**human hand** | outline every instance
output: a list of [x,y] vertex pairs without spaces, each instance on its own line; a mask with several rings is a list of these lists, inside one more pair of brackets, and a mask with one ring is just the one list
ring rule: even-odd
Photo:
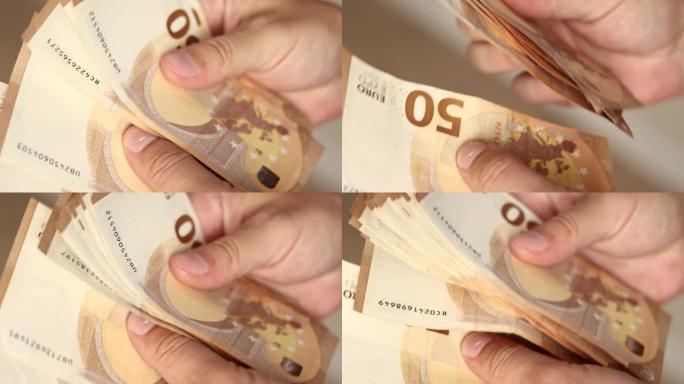
[[513,237],[508,244],[514,256],[525,262],[540,266],[549,266],[557,264],[570,257],[580,254],[656,302],[664,302],[684,291],[684,196],[673,194],[531,194],[516,194],[519,199],[538,215],[544,222],[533,229]]
[[[235,280],[246,276],[286,296],[301,309],[314,318],[326,317],[340,307],[341,301],[339,293],[341,280],[341,198],[335,195],[303,194],[233,194],[205,194],[191,195],[191,199],[207,242],[204,246],[172,256],[169,262],[170,270],[180,282],[199,290],[212,290],[229,284]],[[153,325],[134,315],[128,315],[129,336],[136,350],[144,360],[170,383],[195,383],[210,384],[219,383],[260,384],[273,382],[253,371],[240,368],[228,362],[198,342]]]
[[540,384],[637,384],[641,382],[625,373],[608,368],[591,365],[572,364],[560,361],[533,351],[506,337],[482,333],[471,333],[464,338],[461,345],[461,349],[464,360],[473,373],[489,384],[496,384],[500,383],[513,384],[529,383],[533,377],[534,382]]
[[[161,61],[162,70],[168,80],[187,89],[207,88],[239,75],[247,75],[285,97],[315,124],[329,120],[341,114],[343,82],[341,72],[341,9],[317,0],[274,0],[252,1],[226,0],[202,0],[202,5],[208,18],[212,32],[216,37],[167,54]],[[232,187],[203,166],[184,150],[171,142],[135,127],[131,127],[125,132],[123,141],[128,162],[133,170],[143,182],[155,191],[181,191],[185,192],[230,191]]]
[[486,143],[475,141],[466,144],[458,151],[456,161],[461,177],[472,191],[481,192],[558,192],[569,191],[565,186],[553,182],[542,175],[536,172],[523,161],[503,148],[491,146]]
[[168,53],[161,61],[161,68],[168,80],[182,87],[190,89],[203,89],[221,83],[231,77],[246,75],[287,98],[316,124],[337,116],[342,112],[342,85],[341,65],[342,43],[342,12],[338,7],[316,0],[270,0],[252,1],[230,0],[201,0],[214,38]]
[[[632,93],[644,105],[653,103],[680,95],[684,92],[684,3],[678,0],[641,1],[637,0],[611,0],[590,2],[579,0],[504,0],[514,11],[523,17],[533,20],[552,32],[569,45],[611,71]],[[469,57],[475,68],[485,73],[509,72],[520,69],[516,63],[506,54],[485,41],[482,37],[466,29],[473,41],[469,48]],[[551,103],[568,104],[567,99],[548,88],[526,72],[514,80],[513,88],[521,98],[534,103]]]

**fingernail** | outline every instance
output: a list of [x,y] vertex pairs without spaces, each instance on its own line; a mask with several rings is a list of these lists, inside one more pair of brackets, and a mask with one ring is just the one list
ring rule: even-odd
[[137,154],[141,153],[144,149],[157,139],[158,137],[136,127],[129,127],[125,133],[123,139],[124,145],[128,151],[132,153]]
[[177,264],[181,268],[190,274],[196,276],[201,276],[206,274],[209,270],[209,266],[207,262],[199,255],[193,251],[189,251],[191,252],[176,254],[178,255],[173,256],[173,262]]
[[201,72],[201,67],[186,50],[179,50],[168,53],[163,59],[163,60],[168,69],[172,71],[176,75],[183,78],[190,78],[198,76]]
[[462,343],[462,351],[464,356],[468,358],[476,358],[487,345],[493,340],[493,336],[489,334],[485,333],[469,333],[464,339]]
[[533,252],[539,252],[544,250],[548,247],[549,243],[547,239],[538,232],[533,230],[529,230],[518,235],[513,238],[512,241],[517,246]]
[[457,163],[460,168],[465,170],[469,169],[477,157],[489,147],[487,144],[480,142],[472,142],[463,146],[459,151],[457,155]]
[[131,312],[128,317],[127,324],[128,329],[135,334],[139,336],[143,336],[150,332],[151,329],[156,325],[152,323],[137,315]]

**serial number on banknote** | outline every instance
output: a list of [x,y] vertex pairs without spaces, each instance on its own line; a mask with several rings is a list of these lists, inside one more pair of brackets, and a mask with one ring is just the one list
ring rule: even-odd
[[37,160],[42,162],[73,176],[77,177],[81,177],[81,172],[73,167],[65,164],[51,156],[44,153],[40,151],[36,150],[30,146],[20,142],[17,142],[17,150],[36,159]]
[[31,349],[35,351],[39,352],[52,359],[63,364],[71,366],[73,365],[73,359],[63,354],[57,352],[48,346],[26,335],[13,329],[10,329],[9,332],[10,339],[23,344],[27,346]]
[[427,315],[436,316],[447,316],[448,311],[439,309],[427,308],[394,302],[386,300],[379,300],[378,303],[379,306],[400,311],[406,312],[410,312]]
[[105,210],[105,216],[106,220],[110,227],[112,234],[119,249],[120,253],[122,257],[134,273],[137,273],[138,269],[132,259],[129,255],[127,250],[125,246],[116,223],[113,217],[111,210]]
[[80,271],[89,275],[98,282],[109,290],[113,289],[107,285],[100,277],[85,264],[81,260],[66,252],[61,252],[60,255],[77,269],[82,270]]
[[475,255],[478,259],[482,259],[482,254],[469,243],[456,229],[452,224],[441,211],[438,207],[434,206],[433,210],[439,219],[461,244],[469,251]]
[[47,39],[47,43],[59,56],[67,65],[72,67],[75,71],[96,85],[100,85],[100,80],[93,75],[83,67],[79,64],[66,52],[60,47],[58,43],[51,38]]
[[114,70],[119,74],[122,72],[121,67],[117,61],[115,57],[114,57],[98,21],[97,17],[94,11],[90,11],[89,14],[92,28],[97,37],[97,38],[106,57]]

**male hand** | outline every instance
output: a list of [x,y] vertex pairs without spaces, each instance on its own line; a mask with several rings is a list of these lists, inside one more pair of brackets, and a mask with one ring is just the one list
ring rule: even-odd
[[[314,318],[322,318],[336,311],[342,302],[339,293],[341,281],[341,198],[335,195],[303,194],[200,194],[190,196],[208,244],[176,255],[169,260],[171,271],[180,282],[200,290],[212,290],[229,284],[242,277],[248,277],[288,297],[300,308]],[[129,336],[137,352],[171,384],[199,383],[204,384],[259,384],[273,382],[251,370],[242,369],[226,361],[198,342],[153,325],[132,314],[128,318]]]
[[[541,266],[552,266],[570,257],[585,257],[656,302],[664,302],[684,291],[684,197],[678,195],[658,194],[541,194],[527,193],[516,196],[545,221],[542,224],[511,239],[509,246],[514,256],[530,264]],[[628,384],[640,382],[627,374],[603,367],[565,363],[530,350],[506,337],[473,332],[462,341],[462,354],[470,369],[487,383],[528,383],[532,377],[539,384]]]
[[477,192],[558,192],[569,191],[566,187],[551,181],[531,168],[523,161],[510,152],[502,148],[496,147],[483,142],[476,141],[465,144],[457,153],[456,161],[461,177],[471,190]]
[[[188,89],[205,89],[236,76],[246,75],[285,97],[316,125],[341,115],[343,85],[341,72],[342,38],[342,12],[338,7],[316,0],[265,0],[253,1],[231,0],[201,0],[203,8],[215,38],[169,53],[160,61],[162,70],[168,81]],[[194,192],[205,191],[229,191],[230,186],[200,164],[189,154],[174,144],[135,127],[130,127],[123,136],[128,161],[135,173],[153,190]]]
[[[684,3],[678,0],[611,0],[595,1],[573,0],[502,0],[520,16],[533,20],[549,30],[571,47],[584,54],[609,70],[628,88],[638,101],[646,105],[681,95],[684,90]],[[465,28],[473,40],[469,50],[470,60],[477,69],[485,73],[497,73],[519,70],[517,64],[505,53],[497,49],[475,33]],[[514,80],[514,89],[522,99],[535,103],[552,103],[567,104],[567,100],[525,72]]]
[[641,382],[625,373],[610,369],[592,365],[569,364],[535,352],[523,346],[504,336],[481,333],[471,333],[464,338],[461,345],[461,349],[464,360],[473,373],[489,384],[527,384],[533,382],[537,384],[637,384]]

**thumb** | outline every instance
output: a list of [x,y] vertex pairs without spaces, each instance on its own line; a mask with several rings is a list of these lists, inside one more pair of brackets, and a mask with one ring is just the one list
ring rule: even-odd
[[185,47],[168,53],[161,59],[160,66],[165,76],[171,82],[187,89],[205,89],[221,83],[230,78],[252,72],[264,71],[274,66],[286,53],[287,46],[280,43],[282,38],[272,32],[275,28],[264,27],[258,31],[246,30],[239,30]]
[[507,5],[522,17],[534,19],[580,20],[588,21],[599,18],[612,10],[619,4],[621,0],[607,0],[594,2],[583,0],[503,0]]
[[482,379],[487,383],[526,384],[532,381],[539,384],[573,384],[577,383],[590,384],[638,384],[637,380],[622,372],[591,365],[579,365],[562,362],[528,349],[506,337],[480,333],[471,333],[464,338],[461,345],[462,354],[465,361],[473,373]]
[[481,142],[471,142],[464,145],[458,152],[456,161],[462,178],[472,191],[487,192],[568,192],[564,186],[554,183],[533,170],[521,160],[502,148],[493,147]]
[[584,198],[566,212],[555,216],[531,230],[522,233],[512,238],[509,243],[509,247],[512,253],[520,259],[531,264],[542,266],[549,266],[557,264],[599,241],[610,236],[611,231],[615,226],[615,215],[611,215],[605,207],[605,202],[599,199]]
[[252,370],[237,367],[234,363],[227,361],[199,342],[163,328],[156,326],[133,314],[129,314],[127,321],[129,337],[133,346],[139,355],[144,360],[170,384],[265,384],[273,382]]
[[123,143],[126,150],[126,158],[131,168],[145,184],[155,191],[174,191],[195,192],[218,191],[231,191],[232,187],[202,165],[188,153],[170,141],[160,138],[132,125],[124,132]]
[[282,259],[291,248],[297,236],[293,236],[291,231],[292,225],[284,218],[280,216],[274,216],[262,224],[238,228],[236,232],[218,239],[206,245],[172,256],[170,260],[170,268],[175,277],[185,284],[197,289],[208,290],[219,288],[225,286],[259,268],[271,265]]

